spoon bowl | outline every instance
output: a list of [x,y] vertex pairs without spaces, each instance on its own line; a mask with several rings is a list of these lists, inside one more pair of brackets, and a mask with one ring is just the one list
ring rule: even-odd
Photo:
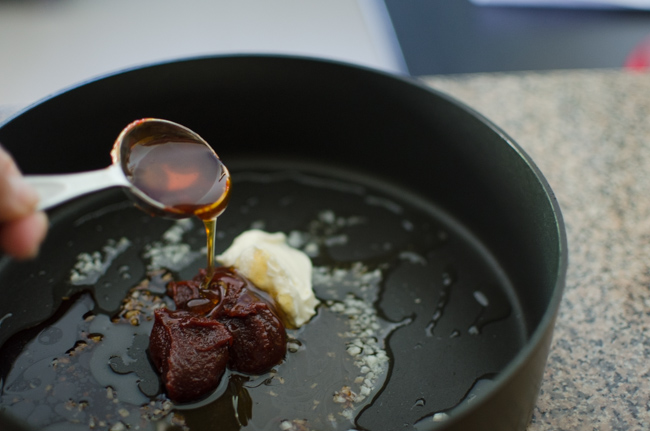
[[196,133],[184,126],[167,120],[152,118],[144,118],[133,122],[123,129],[117,138],[111,151],[112,164],[106,168],[82,173],[47,175],[28,175],[24,178],[37,190],[40,197],[39,210],[46,210],[78,197],[111,187],[123,187],[138,207],[152,215],[179,219],[195,215],[203,219],[215,218],[223,212],[228,202],[230,187],[230,174],[210,145]]

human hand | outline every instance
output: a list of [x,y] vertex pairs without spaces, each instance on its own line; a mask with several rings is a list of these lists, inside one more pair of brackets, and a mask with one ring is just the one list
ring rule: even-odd
[[36,256],[40,246],[45,237],[48,227],[48,220],[44,212],[36,210],[38,202],[38,194],[32,187],[22,180],[22,175],[11,155],[0,146],[0,251],[18,259],[28,259]]

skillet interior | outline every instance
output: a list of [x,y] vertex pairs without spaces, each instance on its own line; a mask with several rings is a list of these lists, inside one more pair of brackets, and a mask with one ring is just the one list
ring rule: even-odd
[[[193,60],[141,69],[93,82],[44,102],[7,123],[0,130],[0,140],[14,155],[27,173],[70,172],[103,167],[109,163],[108,152],[118,131],[133,119],[149,116],[175,120],[201,133],[227,164],[251,164],[250,156],[263,161],[271,157],[300,165],[306,160],[317,161],[318,166],[343,168],[343,172],[364,173],[359,181],[379,184],[388,181],[388,195],[434,209],[432,219],[470,234],[469,244],[490,263],[492,273],[501,276],[500,288],[511,296],[514,307],[509,321],[514,325],[509,345],[521,353],[513,359],[510,353],[500,365],[507,370],[489,396],[482,396],[483,406],[523,397],[527,400],[499,413],[500,419],[520,427],[528,420],[546,356],[551,329],[566,266],[563,228],[557,207],[542,177],[518,147],[479,117],[451,100],[405,81],[362,69],[311,60],[270,57],[236,57]],[[469,430],[467,424],[490,416],[489,408],[467,407],[441,427]],[[39,263],[49,279],[62,280],[70,269],[47,259]],[[2,289],[5,295],[16,283],[7,281],[16,264],[4,259]],[[56,291],[38,297],[40,310],[50,311],[60,293]],[[54,224],[69,217],[65,209],[52,215]],[[16,294],[17,300],[33,299],[24,287]],[[471,358],[474,364],[484,364],[483,355]],[[2,327],[3,334],[11,331],[9,319]],[[503,352],[498,343],[485,351]],[[413,390],[405,384],[396,393]],[[417,366],[435,367],[435,361]]]

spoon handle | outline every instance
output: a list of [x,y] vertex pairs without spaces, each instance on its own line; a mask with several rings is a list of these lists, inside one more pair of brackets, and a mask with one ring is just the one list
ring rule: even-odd
[[118,165],[112,165],[107,168],[98,170],[79,173],[67,174],[39,175],[26,175],[25,179],[30,185],[36,189],[39,195],[40,199],[38,206],[38,210],[45,210],[77,197],[107,188],[119,186],[128,186],[129,184]]

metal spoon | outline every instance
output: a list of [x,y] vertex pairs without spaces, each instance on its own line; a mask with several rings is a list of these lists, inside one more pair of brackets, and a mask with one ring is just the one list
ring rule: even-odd
[[[40,198],[39,209],[48,209],[80,196],[113,187],[125,187],[129,195],[139,207],[152,214],[173,218],[184,218],[195,215],[205,220],[217,217],[225,208],[228,202],[230,185],[230,174],[209,144],[197,134],[184,126],[166,120],[151,118],[145,118],[129,124],[118,136],[111,151],[112,164],[106,168],[94,171],[70,174],[42,175],[28,175],[24,178],[38,191]],[[131,157],[135,149],[147,152],[151,146],[175,142],[191,145],[201,144],[200,150],[205,153],[200,160],[211,159],[209,167],[215,171],[208,173],[214,176],[215,186],[205,191],[203,198],[194,198],[195,202],[188,201],[180,205],[173,205],[163,199],[155,198],[151,191],[136,187]],[[210,149],[208,154],[204,148]]]

